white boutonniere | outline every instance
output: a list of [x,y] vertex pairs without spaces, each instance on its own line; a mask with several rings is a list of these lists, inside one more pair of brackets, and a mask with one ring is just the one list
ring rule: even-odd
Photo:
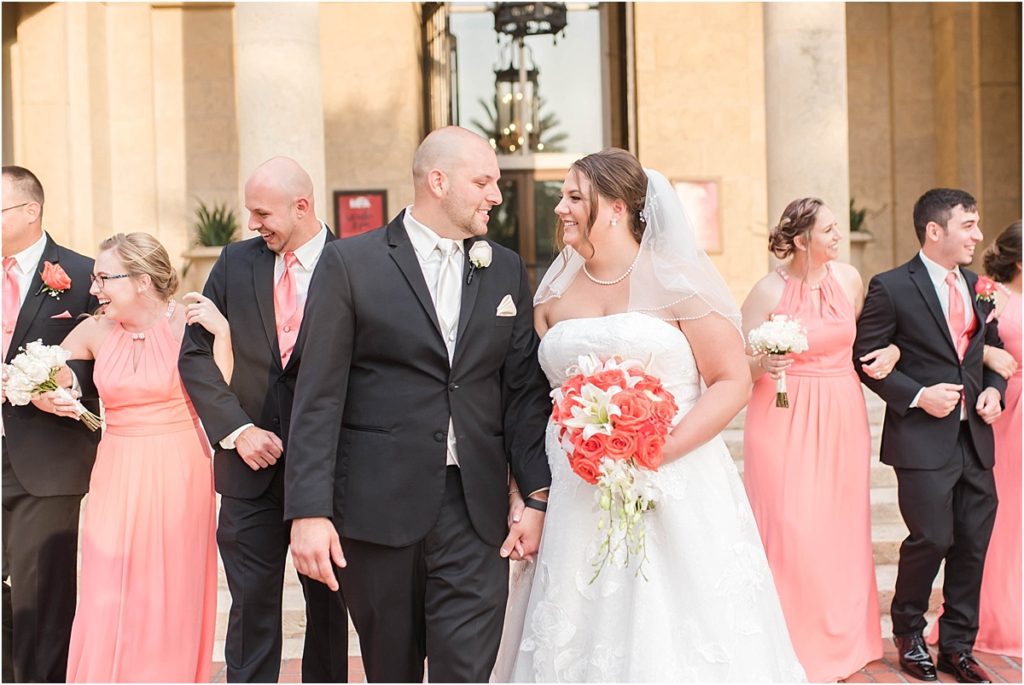
[[476,270],[486,268],[491,264],[492,258],[492,249],[489,243],[485,240],[479,240],[474,242],[469,251],[468,256],[470,263],[470,269],[466,281],[467,286],[471,283]]

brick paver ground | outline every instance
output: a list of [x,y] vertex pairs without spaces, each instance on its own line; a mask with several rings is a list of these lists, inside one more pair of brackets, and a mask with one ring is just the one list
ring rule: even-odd
[[[898,665],[896,651],[891,639],[885,639],[884,644],[884,653],[882,659],[871,663],[844,681],[851,683],[865,683],[920,682],[903,674]],[[994,682],[1022,683],[1021,659],[976,652],[975,656],[988,671]],[[283,661],[279,683],[301,683],[301,659],[288,659]],[[364,674],[360,657],[352,655],[349,659],[349,682],[355,683],[364,682]],[[226,682],[226,673],[223,662],[215,662],[211,682],[220,683]],[[940,672],[939,682],[956,682],[952,676]]]

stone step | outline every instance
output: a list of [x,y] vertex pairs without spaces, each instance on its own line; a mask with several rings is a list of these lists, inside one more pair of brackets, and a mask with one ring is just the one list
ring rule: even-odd
[[899,510],[897,488],[893,486],[884,487],[879,486],[870,488],[871,518],[873,523],[901,523],[903,519]]

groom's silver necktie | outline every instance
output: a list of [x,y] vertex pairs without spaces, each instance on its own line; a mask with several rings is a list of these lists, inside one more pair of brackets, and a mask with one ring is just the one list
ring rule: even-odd
[[455,346],[461,300],[460,273],[456,260],[462,257],[458,242],[450,239],[439,239],[437,247],[441,254],[441,259],[435,295],[435,305],[448,350],[450,360]]

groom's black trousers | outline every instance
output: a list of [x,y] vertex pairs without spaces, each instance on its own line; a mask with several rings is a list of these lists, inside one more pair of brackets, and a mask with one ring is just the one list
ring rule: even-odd
[[395,548],[344,538],[341,542],[348,566],[338,571],[339,581],[360,640],[364,668],[369,682],[422,682],[426,657],[430,682],[487,682],[497,655],[508,592],[508,560],[499,557],[499,549],[482,541],[473,528],[466,507],[459,469],[451,465],[447,469],[445,493],[438,520],[422,541],[406,547]]
[[901,546],[897,581],[891,609],[894,634],[901,637],[924,631],[932,583],[942,560],[946,562],[943,585],[943,611],[939,621],[940,651],[948,653],[971,650],[978,630],[978,607],[983,566],[995,518],[997,500],[992,469],[983,468],[973,444],[968,423],[963,421],[959,432],[957,448],[949,462],[938,470],[897,469],[899,507],[910,533]]

